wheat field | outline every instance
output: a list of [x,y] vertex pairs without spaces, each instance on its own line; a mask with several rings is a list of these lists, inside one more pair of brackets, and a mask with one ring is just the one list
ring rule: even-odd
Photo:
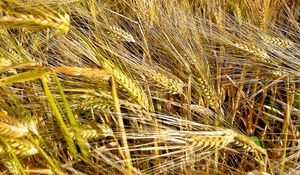
[[120,174],[133,175],[206,174],[227,175],[296,175],[300,173],[300,0],[0,0],[0,174],[91,175],[116,175]]

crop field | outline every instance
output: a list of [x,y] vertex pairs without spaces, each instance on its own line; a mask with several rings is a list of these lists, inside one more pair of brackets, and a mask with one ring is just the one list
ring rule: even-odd
[[0,174],[27,175],[195,175],[300,175],[300,0],[0,0]]

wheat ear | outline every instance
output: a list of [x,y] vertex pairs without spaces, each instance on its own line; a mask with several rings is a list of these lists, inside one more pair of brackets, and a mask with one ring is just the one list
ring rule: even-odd
[[118,40],[129,42],[136,42],[134,38],[131,34],[120,28],[116,26],[110,26],[109,29],[109,31],[107,31],[107,34],[112,37],[117,39]]
[[261,167],[262,171],[266,171],[267,159],[267,154],[266,150],[261,147],[257,145],[249,138],[243,135],[236,132],[235,134],[234,132],[235,139],[234,137],[234,142],[231,143],[238,146],[239,146],[246,150],[254,153],[257,160],[261,165]]
[[63,33],[67,33],[69,30],[70,22],[70,18],[68,14],[63,15],[65,16],[59,15],[57,16],[59,17],[55,17],[45,16],[47,17],[40,16],[36,16],[29,14],[19,14],[9,15],[10,14],[0,17],[0,26],[2,26],[6,28],[23,27],[28,27],[30,28],[37,27],[52,28],[57,30]]
[[265,42],[272,45],[281,47],[286,48],[290,48],[294,46],[294,44],[291,40],[285,39],[274,37],[264,34],[260,35],[260,38]]
[[[113,101],[112,97],[109,93],[101,92],[92,92],[88,93],[79,95],[74,95],[74,99],[80,98],[79,108],[81,108],[85,110],[94,109],[100,110],[103,111],[109,111],[113,109]],[[124,100],[119,100],[122,108],[125,108],[134,112],[141,112],[146,113],[145,109],[141,106],[137,104],[129,102],[130,101]]]
[[217,96],[216,96],[214,91],[212,87],[210,86],[208,82],[204,77],[205,76],[199,75],[199,77],[197,77],[196,81],[197,81],[201,89],[202,95],[207,102],[208,102],[209,106],[215,110],[217,110],[221,107],[220,106]]
[[104,69],[112,74],[115,79],[120,85],[125,92],[129,93],[130,96],[140,105],[146,109],[148,109],[148,102],[146,98],[146,96],[142,89],[138,86],[137,82],[133,80],[127,76],[116,66],[110,64],[107,60],[103,60],[103,61],[102,65]]
[[88,94],[84,94],[80,95],[81,101],[80,106],[84,107],[82,108],[86,110],[87,110],[91,108],[101,110],[109,110],[113,109],[113,103],[111,95],[107,95],[102,93],[95,93],[92,95]]
[[[100,137],[100,136],[96,129],[80,129],[82,137],[87,140],[90,140],[95,139]],[[70,134],[73,140],[74,139],[75,141],[75,132],[71,130],[70,129]]]
[[241,24],[243,20],[243,19],[240,7],[237,5],[235,5],[234,8],[234,15],[239,24]]
[[[82,135],[84,139],[89,140],[100,138],[106,137],[112,134],[112,130],[107,126],[99,124],[96,124],[97,128],[93,128],[93,127],[89,125],[85,125],[85,127],[80,129]],[[70,129],[70,134],[73,139],[75,139],[75,133],[74,131]]]
[[93,46],[93,44],[81,33],[75,30],[74,30],[89,46],[92,49],[101,65],[104,70],[111,74],[118,83],[122,88],[124,90],[140,105],[144,108],[147,109],[149,108],[148,103],[148,99],[147,99],[145,94],[141,88],[136,81],[133,80],[124,74],[120,69],[120,68],[112,63],[104,56],[106,54],[97,51]]
[[21,175],[21,173],[18,167],[16,162],[14,160],[7,158],[2,161],[5,166],[10,173],[13,174],[17,175]]
[[2,136],[14,138],[18,138],[26,136],[29,132],[29,130],[26,124],[24,123],[22,123],[13,118],[8,116],[2,112],[0,112],[0,135]]
[[174,94],[182,94],[183,92],[183,87],[185,86],[183,82],[179,79],[171,78],[162,73],[158,72],[160,71],[151,70],[147,69],[148,70],[144,70],[144,75],[150,79],[151,80],[159,84],[159,86],[163,88],[164,89],[168,90]]
[[[16,155],[23,157],[24,157],[36,154],[38,153],[38,151],[34,145],[29,141],[25,139],[15,139],[10,138],[6,139],[7,142],[11,147]],[[6,148],[1,145],[0,146],[0,155],[6,152]]]
[[186,134],[185,137],[193,148],[213,148],[215,147],[220,148],[225,146],[234,141],[234,132],[231,130],[223,130],[219,131],[207,131],[195,132],[190,134]]
[[247,45],[240,43],[234,43],[233,45],[238,48],[249,53],[250,53],[259,58],[258,60],[261,61],[266,62],[266,61],[271,59],[269,55],[268,55],[266,51],[258,47],[248,47]]

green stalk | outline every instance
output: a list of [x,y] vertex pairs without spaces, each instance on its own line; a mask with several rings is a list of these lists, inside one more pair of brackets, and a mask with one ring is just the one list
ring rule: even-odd
[[61,129],[68,146],[70,151],[72,155],[76,158],[78,157],[78,153],[75,145],[67,127],[66,126],[61,115],[57,106],[56,105],[52,95],[50,91],[47,83],[45,78],[43,77],[41,80],[46,96],[55,115],[57,121]]
[[17,164],[18,169],[22,175],[26,175],[25,169],[23,167],[18,158],[10,146],[3,137],[0,136],[0,141],[4,144],[7,149],[8,153],[10,153],[10,155],[11,155],[13,159],[12,161]]
[[67,99],[65,95],[62,87],[60,83],[59,79],[56,74],[57,73],[53,72],[54,78],[58,87],[59,92],[61,96],[67,113],[67,117],[72,127],[75,131],[75,136],[80,149],[82,153],[84,158],[88,159],[89,158],[89,154],[87,149],[84,143],[85,143],[86,140],[83,138],[79,127],[75,117],[72,112],[71,108]]

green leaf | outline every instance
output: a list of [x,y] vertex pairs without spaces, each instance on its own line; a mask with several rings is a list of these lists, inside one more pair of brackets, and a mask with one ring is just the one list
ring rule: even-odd
[[33,70],[21,73],[0,79],[0,86],[6,85],[14,83],[18,83],[27,81],[36,80],[36,79],[41,78],[45,76],[50,73],[50,70],[48,69],[42,69],[38,70]]

